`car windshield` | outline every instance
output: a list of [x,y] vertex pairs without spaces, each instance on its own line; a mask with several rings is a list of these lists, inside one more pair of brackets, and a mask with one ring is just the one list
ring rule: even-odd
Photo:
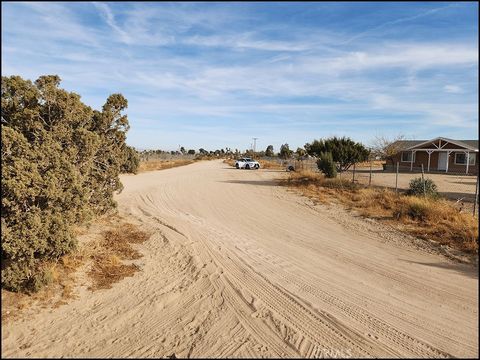
[[245,161],[251,161],[253,160],[249,158],[245,158]]

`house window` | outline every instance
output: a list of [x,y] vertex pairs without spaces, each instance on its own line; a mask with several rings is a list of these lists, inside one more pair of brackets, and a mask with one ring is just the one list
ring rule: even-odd
[[[455,153],[455,164],[458,165],[466,165],[467,159],[467,154],[465,153]],[[469,157],[469,165],[475,165],[475,159],[476,155],[475,153],[471,153]]]
[[412,155],[413,157],[413,162],[415,162],[415,153],[411,152],[402,152],[401,161],[404,162],[412,162]]

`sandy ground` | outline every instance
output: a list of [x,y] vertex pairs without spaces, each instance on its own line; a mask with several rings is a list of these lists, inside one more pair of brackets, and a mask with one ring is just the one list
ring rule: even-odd
[[439,255],[417,248],[404,238],[384,230],[377,224],[354,217],[339,208],[316,205],[283,187],[272,186],[272,180],[284,173],[271,170],[236,170],[219,161],[209,161],[177,168],[121,177],[126,189],[117,197],[120,214],[155,234],[139,248],[145,256],[137,261],[143,270],[108,289],[91,293],[81,286],[78,299],[57,309],[42,310],[28,319],[5,324],[2,334],[2,357],[166,357],[278,357],[478,357],[478,275],[473,267],[454,263]]

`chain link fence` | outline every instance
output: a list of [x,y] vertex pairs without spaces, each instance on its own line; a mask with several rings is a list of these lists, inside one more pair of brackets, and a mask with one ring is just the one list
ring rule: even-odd
[[471,210],[473,214],[478,215],[478,185],[479,179],[478,175],[466,174],[463,172],[426,172],[424,168],[420,167],[401,166],[399,165],[387,167],[365,163],[360,164],[356,164],[347,171],[340,174],[342,178],[350,180],[355,183],[370,186],[385,187],[393,189],[396,191],[405,191],[409,189],[411,181],[416,178],[421,178],[423,182],[429,179],[434,182],[440,195],[455,202],[460,207],[465,211]]
[[[338,178],[345,179],[361,185],[379,187],[389,188],[395,191],[403,192],[409,189],[411,181],[416,178],[429,179],[434,182],[440,195],[455,202],[455,205],[460,208],[465,212],[471,212],[478,217],[478,203],[479,181],[478,175],[467,175],[465,172],[427,172],[421,167],[400,166],[400,164],[393,166],[385,166],[379,161],[374,161],[370,162],[358,163],[352,166],[346,171],[337,174]],[[301,159],[291,159],[285,160],[277,158],[273,158],[263,157],[264,160],[277,162],[281,167],[287,171],[291,170],[298,171],[307,170],[317,172],[319,171],[316,163],[317,159],[312,157]],[[476,169],[478,174],[478,164]]]
[[276,162],[279,166],[281,168],[287,171],[312,171],[317,172],[318,168],[316,164],[316,158],[311,157],[288,159],[283,159],[276,157],[267,157],[265,156],[258,159],[272,162]]

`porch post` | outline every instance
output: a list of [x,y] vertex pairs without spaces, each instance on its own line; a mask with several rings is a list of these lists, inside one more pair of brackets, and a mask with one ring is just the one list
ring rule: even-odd
[[449,156],[451,152],[452,151],[447,151],[447,158],[446,167],[446,171],[444,172],[448,173],[449,160]]
[[413,169],[413,165],[414,151],[412,150],[411,162],[411,166],[410,171],[414,170]]
[[467,159],[466,166],[466,173],[468,176],[469,164],[469,158],[470,154],[471,153],[467,152],[467,156],[466,159],[467,157],[466,161]]
[[431,171],[430,170],[430,163],[432,150],[428,150],[427,152],[428,154],[428,161],[427,172]]

